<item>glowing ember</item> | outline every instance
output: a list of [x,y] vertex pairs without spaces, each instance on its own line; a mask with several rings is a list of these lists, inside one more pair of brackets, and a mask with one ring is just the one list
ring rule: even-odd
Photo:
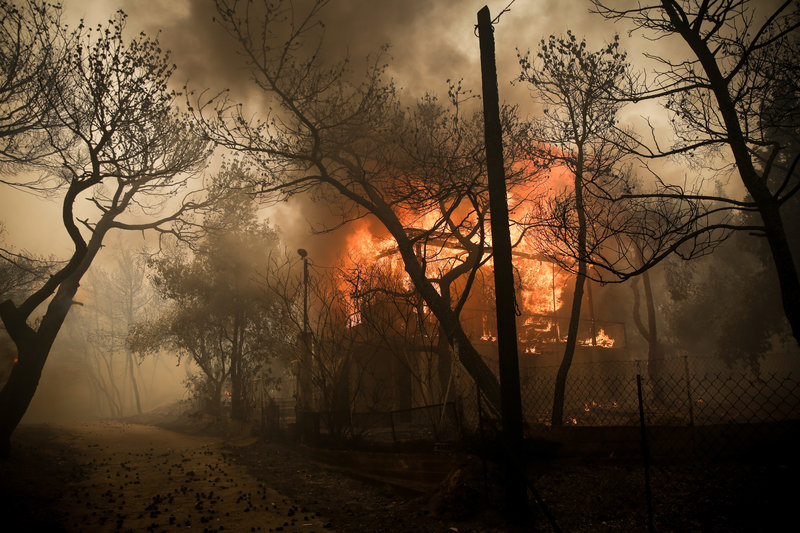
[[583,346],[593,346],[605,348],[612,348],[616,340],[607,335],[604,329],[600,329],[597,333],[594,339],[590,338],[579,342]]
[[494,342],[498,339],[490,333],[487,327],[487,320],[485,314],[481,317],[482,319],[482,331],[481,340],[484,341]]

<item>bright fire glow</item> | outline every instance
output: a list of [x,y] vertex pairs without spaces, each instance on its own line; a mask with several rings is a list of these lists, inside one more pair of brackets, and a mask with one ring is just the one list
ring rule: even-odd
[[[521,225],[511,224],[511,239],[515,244],[513,261],[518,277],[518,304],[523,316],[527,316],[519,333],[524,353],[537,354],[536,345],[546,342],[565,342],[555,318],[564,306],[564,292],[573,276],[542,255],[541,236],[534,232],[522,233]],[[344,255],[345,269],[359,273],[357,278],[368,283],[383,279],[399,280],[407,291],[413,288],[393,238],[380,236],[372,232],[369,222],[361,221],[347,237],[347,249]],[[433,277],[454,267],[467,253],[454,238],[448,236],[442,223],[442,214],[435,209],[425,213],[399,210],[398,215],[410,232],[436,229],[427,241],[416,249],[416,253],[425,259],[427,272]],[[508,193],[511,219],[518,220],[534,217],[535,203],[532,199],[541,194],[536,185],[523,185]],[[348,326],[353,327],[362,322],[356,294],[366,287],[354,286],[352,280],[342,279],[341,292],[351,295],[351,301],[347,303]],[[547,181],[545,194],[553,196],[572,186],[566,169],[553,169]],[[493,262],[489,260],[472,293],[478,296],[482,293],[487,298],[483,304],[472,304],[481,308],[493,299],[488,291],[479,289],[481,282],[485,289],[491,289]],[[579,345],[613,348],[615,341],[601,328],[594,339],[580,340]],[[486,312],[481,311],[480,340],[496,343],[493,320],[488,321]],[[457,223],[463,217],[467,224],[476,222],[467,209],[463,214],[460,205],[450,218]],[[488,220],[485,229],[487,246],[492,246]]]
[[611,348],[615,345],[615,340],[606,334],[606,332],[601,328],[597,333],[593,341],[591,337],[587,339],[579,342],[582,346],[595,346],[605,348]]

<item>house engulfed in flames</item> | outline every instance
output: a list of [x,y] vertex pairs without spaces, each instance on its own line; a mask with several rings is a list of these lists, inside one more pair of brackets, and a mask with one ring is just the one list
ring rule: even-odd
[[[374,326],[363,334],[353,363],[361,367],[359,383],[349,385],[356,397],[355,411],[405,409],[448,402],[453,376],[458,371],[449,350],[440,339],[435,320],[425,305],[419,301],[405,306],[369,303],[361,295],[370,291],[354,290],[351,279],[350,292],[348,327],[368,330],[370,320],[383,322],[381,333]],[[517,326],[521,379],[537,375],[537,368],[558,367],[564,352],[570,315],[570,305],[575,277],[545,257],[526,251],[519,245],[514,252],[514,265],[518,278],[517,304],[519,311]],[[606,321],[596,315],[596,301],[602,299],[604,288],[586,281],[574,363],[628,359],[625,323]],[[498,355],[491,261],[480,268],[461,316],[462,327],[489,367],[498,370]],[[364,224],[348,238],[349,262],[361,270],[358,276],[363,276],[365,268],[380,272],[381,280],[394,279],[396,289],[410,290],[411,286],[393,240],[375,237]]]

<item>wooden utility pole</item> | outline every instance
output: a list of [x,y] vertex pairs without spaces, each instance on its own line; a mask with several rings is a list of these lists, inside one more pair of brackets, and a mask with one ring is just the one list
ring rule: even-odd
[[516,324],[516,313],[514,279],[503,156],[502,132],[501,128],[495,57],[495,48],[492,23],[488,6],[484,6],[477,14],[480,47],[485,135],[495,287],[499,365],[503,438],[508,457],[506,475],[509,503],[513,512],[527,516],[527,490],[522,449],[523,434]]

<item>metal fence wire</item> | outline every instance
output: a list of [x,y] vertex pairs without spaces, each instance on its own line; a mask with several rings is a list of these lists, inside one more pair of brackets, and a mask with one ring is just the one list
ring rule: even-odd
[[[606,441],[606,449],[638,453],[639,403],[637,392],[637,374],[642,378],[642,400],[653,457],[679,457],[686,453],[698,457],[746,453],[752,449],[796,441],[800,424],[800,366],[795,355],[767,360],[758,368],[745,365],[729,367],[719,359],[688,357],[665,359],[654,365],[644,361],[609,361],[573,364],[567,378],[561,433],[554,432],[551,418],[557,367],[526,367],[527,373],[521,377],[521,396],[526,433],[529,438],[569,437]],[[348,434],[368,442],[455,442],[470,434],[485,436],[498,429],[497,417],[482,399],[468,373],[461,369],[453,380],[450,401],[443,404],[422,406],[399,410],[349,413],[345,416]],[[285,400],[281,406],[279,423],[285,427],[292,420],[292,400]],[[327,430],[322,416],[322,432]]]
[[[625,429],[639,426],[638,402],[636,376],[642,376],[642,401],[654,455],[674,455],[688,452],[696,454],[718,455],[728,453],[745,453],[749,450],[796,437],[800,420],[800,374],[790,367],[797,365],[791,359],[786,366],[774,365],[770,368],[760,369],[745,366],[729,367],[717,360],[683,357],[659,361],[655,366],[642,361],[575,364],[568,374],[564,404],[563,424],[567,426],[617,428],[624,435]],[[521,378],[521,393],[525,420],[532,436],[540,435],[551,425],[553,398],[557,368],[539,368],[535,375]]]

